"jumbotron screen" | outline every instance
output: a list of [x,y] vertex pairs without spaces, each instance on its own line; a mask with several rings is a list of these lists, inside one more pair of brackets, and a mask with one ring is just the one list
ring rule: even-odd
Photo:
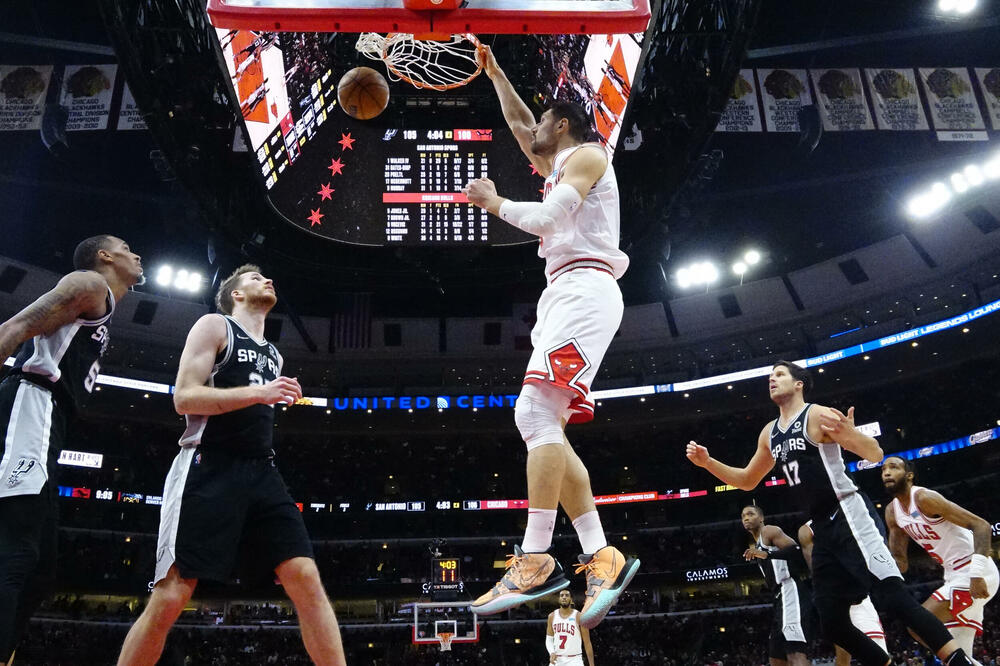
[[[501,117],[498,102],[489,114],[481,111],[493,88],[484,74],[465,88],[445,92],[419,91],[406,82],[390,81],[390,104],[381,115],[366,122],[349,117],[337,104],[337,83],[346,72],[362,64],[385,74],[383,64],[365,59],[353,49],[358,34],[282,33],[221,30],[217,30],[222,63],[231,80],[233,100],[240,105],[249,143],[259,168],[259,178],[274,209],[290,223],[306,232],[329,239],[362,245],[508,245],[534,241],[530,236],[467,203],[460,189],[473,178],[490,177],[502,195],[517,200],[539,200],[543,179],[529,164]],[[611,155],[617,145],[641,51],[641,35],[620,35],[500,37],[524,42],[524,61],[500,65],[537,74],[537,84],[518,93],[543,104],[559,98],[581,103],[591,112],[595,128]]]

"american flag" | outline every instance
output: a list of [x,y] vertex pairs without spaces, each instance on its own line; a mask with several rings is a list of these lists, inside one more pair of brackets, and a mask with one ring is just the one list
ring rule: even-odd
[[367,348],[371,346],[371,293],[341,293],[335,295],[335,310],[331,323],[330,347],[332,352],[338,349],[356,349]]

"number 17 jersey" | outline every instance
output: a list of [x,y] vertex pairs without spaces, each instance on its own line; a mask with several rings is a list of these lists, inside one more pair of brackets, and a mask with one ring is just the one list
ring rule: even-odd
[[816,443],[808,436],[808,420],[812,404],[806,404],[783,430],[779,419],[775,420],[770,432],[770,449],[778,470],[782,473],[797,505],[806,508],[810,517],[827,517],[838,509],[840,500],[857,491],[857,487],[847,474],[842,455],[841,447],[835,443]]
[[[203,446],[224,449],[237,456],[253,457],[266,456],[272,452],[274,405],[255,404],[238,410],[217,415],[186,415],[186,428],[179,442],[181,447]],[[283,361],[275,346],[265,340],[257,340],[232,317],[224,316],[227,328],[227,345],[218,355],[207,385],[216,388],[231,388],[265,384],[279,377]]]

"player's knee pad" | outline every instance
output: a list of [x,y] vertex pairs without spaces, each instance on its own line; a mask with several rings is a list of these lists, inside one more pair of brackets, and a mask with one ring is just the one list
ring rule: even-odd
[[528,450],[547,444],[562,444],[564,440],[563,422],[570,400],[569,396],[557,388],[530,383],[523,386],[522,390],[515,403],[515,423]]

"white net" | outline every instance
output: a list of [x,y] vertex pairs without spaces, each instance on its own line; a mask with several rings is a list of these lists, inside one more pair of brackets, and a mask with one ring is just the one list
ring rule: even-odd
[[408,33],[391,33],[384,36],[377,33],[361,33],[355,48],[370,59],[383,61],[386,65],[390,79],[407,81],[416,87],[438,90],[446,90],[467,84],[479,74],[482,68],[475,56],[480,43],[472,34],[452,35],[448,41],[418,39]]

